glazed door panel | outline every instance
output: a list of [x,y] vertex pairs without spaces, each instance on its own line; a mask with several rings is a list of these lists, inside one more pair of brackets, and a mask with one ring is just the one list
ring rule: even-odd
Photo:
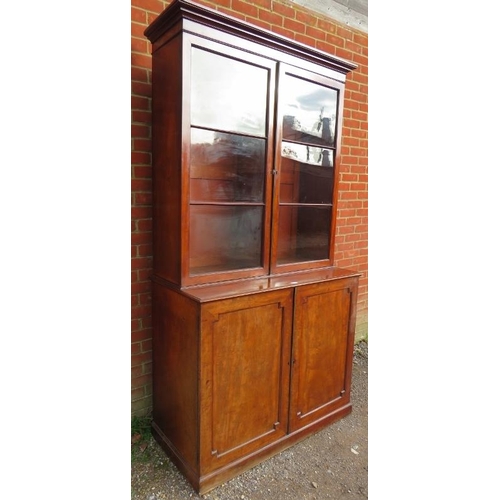
[[291,396],[290,413],[290,431],[294,431],[319,419],[328,415],[349,402],[351,364],[354,332],[350,325],[350,320],[355,290],[350,288],[344,281],[303,286],[296,288],[294,320],[294,332],[292,352]]
[[201,395],[201,413],[202,417],[201,444],[202,449],[201,462],[202,473],[209,472],[263,447],[285,435],[287,431],[289,380],[289,364],[293,295],[293,290],[281,290],[250,296],[210,303],[202,306],[202,340],[201,383],[204,390]]

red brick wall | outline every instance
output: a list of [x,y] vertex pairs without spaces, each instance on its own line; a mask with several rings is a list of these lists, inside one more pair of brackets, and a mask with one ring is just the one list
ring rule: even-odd
[[[349,75],[346,86],[339,195],[339,208],[336,243],[336,265],[361,271],[358,305],[357,339],[367,336],[368,280],[367,274],[368,254],[367,160],[368,142],[367,112],[368,108],[368,38],[366,34],[352,29],[320,15],[293,5],[284,0],[199,0],[199,3],[358,64],[358,69]],[[132,271],[131,298],[132,302],[131,389],[133,415],[146,415],[152,406],[151,393],[152,350],[151,333],[151,289],[149,279],[152,268],[151,169],[151,46],[143,34],[145,29],[170,2],[159,0],[132,0],[131,25],[132,133],[132,178],[131,182],[132,256],[131,267]]]

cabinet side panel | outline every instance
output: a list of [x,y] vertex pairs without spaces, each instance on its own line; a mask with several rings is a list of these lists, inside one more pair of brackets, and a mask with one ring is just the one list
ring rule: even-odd
[[153,156],[153,237],[154,273],[174,283],[179,283],[180,264],[181,190],[181,150],[182,140],[181,127],[182,105],[182,82],[181,78],[182,58],[182,36],[176,36],[153,53],[152,112],[153,124],[152,128]]
[[197,450],[198,446],[198,404],[199,308],[197,303],[179,293],[153,282],[153,422],[175,448],[175,452],[194,470],[198,470]]

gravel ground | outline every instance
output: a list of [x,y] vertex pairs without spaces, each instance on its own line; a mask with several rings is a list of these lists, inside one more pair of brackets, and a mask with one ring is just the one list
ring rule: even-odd
[[270,500],[321,500],[325,499],[346,500],[360,500],[368,498],[368,347],[366,342],[360,342],[355,347],[351,400],[353,404],[353,410],[351,414],[319,432],[203,495],[198,495],[180,473],[153,439],[148,443],[143,459],[132,463],[131,500],[173,500],[196,499],[219,500]]

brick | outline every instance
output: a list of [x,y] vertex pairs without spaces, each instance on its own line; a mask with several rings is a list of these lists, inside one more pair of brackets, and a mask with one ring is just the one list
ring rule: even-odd
[[152,177],[152,167],[143,165],[135,165],[133,168],[133,177],[136,178],[140,178],[151,179]]
[[[133,206],[131,209],[131,216],[133,220],[145,219],[150,218],[152,215],[152,207],[150,206]],[[135,240],[133,243],[136,244]]]
[[[131,292],[134,294],[146,293],[150,293],[151,291],[151,283],[147,282],[144,282],[140,283],[133,283],[131,287]],[[150,250],[153,247],[150,245],[143,245],[145,246],[149,246]]]
[[347,136],[342,138],[342,144],[344,145],[355,146],[359,146],[359,139]]
[[143,341],[141,344],[141,348],[144,353],[152,351],[152,341],[150,338],[149,340]]
[[141,343],[137,342],[131,344],[131,354],[134,356],[141,353],[142,351],[141,347]]
[[132,6],[131,11],[131,19],[132,23],[136,22],[145,25],[147,24],[147,20],[146,11]]
[[152,382],[152,379],[150,374],[145,374],[147,375],[142,375],[138,377],[131,379],[131,384],[132,388],[136,388],[143,387],[148,384]]
[[[350,188],[350,190],[356,190],[360,191],[365,190],[367,189],[367,185],[364,183],[351,183]],[[353,223],[355,223],[355,222],[353,219]]]
[[362,49],[364,48],[360,45],[356,43],[346,40],[345,45],[345,47],[346,49],[359,54],[362,54]]
[[293,39],[294,37],[294,32],[291,31],[279,26],[272,26],[271,29],[272,31],[288,38]]
[[319,19],[315,16],[297,9],[295,12],[295,19],[300,22],[304,23],[305,25],[313,27],[317,26],[318,20]]
[[364,138],[368,137],[367,136],[367,131],[351,129],[351,135],[355,137]]
[[349,173],[341,173],[341,182],[349,182],[356,181],[358,180],[358,176],[357,174]]
[[161,13],[164,9],[164,5],[162,1],[160,0],[131,0],[131,5],[134,6],[150,11],[157,13]]
[[[151,338],[151,333],[147,331],[140,329],[142,330],[134,331],[132,334],[132,342],[140,341],[145,340]],[[139,322],[138,318],[137,320],[133,320]]]
[[300,34],[295,34],[295,39],[297,42],[305,44],[311,47],[315,47],[315,42],[316,42],[314,38]]
[[333,34],[337,33],[337,26],[331,21],[324,19],[319,18],[318,21],[317,26],[322,30],[330,33]]
[[150,107],[151,100],[146,97],[134,96],[132,96],[131,104],[133,109],[151,110],[151,105]]
[[353,156],[347,156],[347,155],[342,158],[342,164],[350,165],[354,164],[358,164],[358,158]]
[[[139,257],[140,256],[151,256],[152,254],[152,244],[141,244],[143,245],[139,245],[137,249]],[[151,290],[148,287],[147,291]]]
[[136,110],[132,111],[132,122],[141,123],[145,123],[150,124],[151,122],[151,113],[148,111],[141,111]]
[[132,81],[131,84],[132,93],[133,95],[145,97],[150,98],[152,93],[152,87],[150,83],[146,83],[142,82]]
[[136,258],[132,259],[131,264],[131,268],[132,270],[143,269],[147,269],[151,267],[152,259],[148,257],[142,257],[140,258]]
[[343,124],[346,129],[349,128],[353,128],[357,129],[360,128],[360,122],[356,120],[344,118]]
[[134,196],[135,201],[134,199],[136,205],[151,205],[152,203],[152,194],[150,193],[136,193]]
[[315,38],[317,40],[325,40],[326,38],[326,33],[323,31],[314,27],[310,26],[306,26],[306,34],[311,37]]
[[356,241],[360,239],[361,239],[361,235],[357,234],[348,234],[350,235],[346,235],[345,240],[348,241]]
[[133,143],[133,149],[134,151],[138,151],[151,152],[152,148],[152,144],[150,139],[138,138],[134,138]]
[[306,29],[306,25],[304,24],[291,19],[285,18],[284,19],[283,24],[284,28],[285,28],[298,33],[304,34]]
[[131,49],[133,52],[137,52],[143,54],[148,54],[148,46],[149,42],[148,42],[144,39],[140,39],[132,37],[131,40]]
[[[145,317],[141,318],[141,321],[143,328],[150,328],[152,325],[152,319],[151,315],[146,315]],[[150,274],[150,273],[148,270],[147,279],[149,282],[151,277]],[[150,332],[150,336],[152,336],[152,332]]]
[[273,12],[269,12],[259,8],[258,13],[258,17],[264,21],[277,26],[282,26],[283,24],[283,18],[282,16],[278,14]]
[[243,14],[256,18],[258,17],[258,11],[257,7],[241,1],[239,0],[232,0],[232,9]]
[[336,26],[336,34],[344,39],[352,41],[354,37],[354,33],[351,31],[340,26]]
[[145,390],[141,387],[142,388],[133,388],[131,392],[131,398],[132,402],[143,398],[145,394],[144,391]]
[[[140,269],[142,270],[137,270],[137,282],[148,281],[151,279],[151,275],[152,269]],[[141,320],[141,326],[144,328],[149,325],[144,324],[144,318],[140,316]],[[146,316],[150,313],[146,313],[145,316]]]
[[150,135],[150,127],[143,125],[132,125],[131,127],[131,131],[132,137],[149,137]]
[[338,233],[341,234],[352,234],[354,231],[354,226],[350,225],[348,226],[342,226],[338,228]]
[[294,8],[284,5],[278,2],[273,0],[272,4],[272,8],[271,10],[284,16],[290,18],[294,18],[295,16],[295,12]]
[[133,358],[132,359],[132,365],[130,366],[137,366],[141,365],[145,362],[151,362],[151,353],[142,353],[131,357]]
[[344,39],[340,37],[330,33],[326,33],[325,40],[329,43],[337,47],[345,47],[345,43]]
[[360,240],[353,243],[355,247],[361,250],[363,250],[363,249],[367,251],[367,241],[365,240]]
[[261,8],[270,11],[272,7],[272,0],[250,0],[249,4],[250,3],[253,5],[259,6]]
[[131,55],[131,65],[133,66],[140,67],[148,69],[152,69],[152,60],[151,56],[146,54],[134,52],[132,52]]
[[158,16],[159,16],[160,12],[147,12],[147,23],[148,27],[153,21],[155,21]]
[[364,84],[368,84],[368,76],[366,75],[364,75],[356,70],[350,74],[350,78],[355,81]]
[[356,63],[361,66],[367,66],[368,64],[368,58],[365,56],[357,53],[353,53],[352,60]]
[[132,22],[131,29],[131,35],[138,38],[143,38],[144,36],[144,32],[146,28],[146,26],[141,24],[133,23]]
[[[147,243],[151,241],[152,241],[152,233],[144,232],[140,232],[142,233],[133,233],[131,236],[131,243],[134,244],[138,244]],[[139,208],[136,208],[137,210],[142,209],[140,210],[147,210],[143,206]],[[136,277],[135,281],[141,281]],[[151,211],[150,207],[148,210]],[[132,212],[134,209],[133,207]]]
[[132,191],[142,191],[151,192],[152,186],[152,182],[151,180],[141,179],[132,179],[131,181],[131,185]]
[[151,160],[151,155],[150,153],[142,152],[137,152],[133,151],[131,154],[131,160],[132,164],[150,164]]
[[356,56],[356,55],[351,53],[351,52],[346,50],[342,48],[337,48],[336,51],[336,55],[339,57],[344,59],[348,61],[353,61]]
[[134,81],[138,81],[148,83],[149,81],[148,70],[141,68],[135,67],[131,67],[131,80]]
[[150,219],[145,219],[143,220],[138,220],[137,223],[137,230],[142,231],[151,231],[152,229],[152,220]]
[[151,397],[146,397],[141,399],[137,400],[132,399],[131,410],[131,415],[140,417],[149,415],[152,402]]
[[131,369],[131,378],[135,378],[141,376],[143,373],[142,366],[136,366]]

